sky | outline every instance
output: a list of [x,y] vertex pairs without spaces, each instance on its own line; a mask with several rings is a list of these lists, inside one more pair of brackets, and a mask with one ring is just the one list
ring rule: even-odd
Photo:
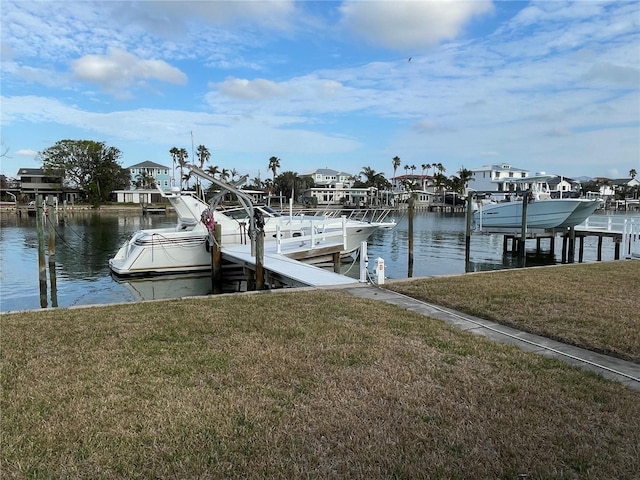
[[123,168],[148,160],[171,168],[171,147],[185,148],[191,157],[200,144],[211,152],[210,165],[265,179],[272,177],[268,159],[279,157],[280,170],[305,174],[324,167],[357,176],[366,166],[393,178],[393,156],[402,159],[396,174],[423,173],[423,164],[442,163],[446,176],[492,164],[507,164],[519,169],[574,178],[602,176],[612,178],[627,178],[631,169],[640,172],[640,2],[558,1],[301,1],[1,1],[0,173],[14,178],[20,168],[41,168],[38,153],[64,139],[97,141],[120,150]]

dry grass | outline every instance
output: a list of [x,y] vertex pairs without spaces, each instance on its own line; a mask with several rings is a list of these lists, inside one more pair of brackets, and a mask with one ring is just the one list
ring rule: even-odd
[[409,296],[455,309],[534,333],[592,350],[640,363],[640,261],[617,261],[577,265],[523,269],[393,283],[386,285],[389,289],[403,293]]
[[80,309],[0,315],[2,339],[2,466],[2,478],[436,478],[542,478],[578,479],[633,478],[640,469],[640,398],[637,392],[561,363],[476,337],[391,305],[355,298],[337,291],[289,292],[276,294],[227,296]]

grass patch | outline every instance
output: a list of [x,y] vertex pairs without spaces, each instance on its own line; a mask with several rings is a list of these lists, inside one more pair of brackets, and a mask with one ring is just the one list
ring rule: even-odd
[[448,307],[523,330],[584,348],[640,363],[640,262],[624,260],[612,262],[500,271],[457,276],[393,282],[384,286],[389,289],[432,303]]
[[637,392],[559,362],[465,333],[395,306],[356,298],[340,291],[288,292],[270,294],[224,296],[90,308],[16,313],[0,315],[1,343],[2,478],[441,478],[549,478],[632,478],[640,469],[640,398]]

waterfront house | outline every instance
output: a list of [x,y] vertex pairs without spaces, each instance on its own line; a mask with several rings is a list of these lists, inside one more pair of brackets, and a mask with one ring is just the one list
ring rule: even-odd
[[350,174],[326,168],[321,168],[309,173],[301,174],[300,177],[308,177],[313,179],[315,187],[334,187],[339,184],[347,188],[353,184],[354,176]]
[[145,161],[131,166],[127,168],[130,175],[130,179],[131,189],[140,188],[151,189],[156,185],[163,190],[169,190],[172,184],[171,169],[165,166],[149,161]]
[[[480,192],[504,192],[515,191],[522,187],[516,181],[529,176],[529,171],[523,169],[512,167],[510,164],[498,164],[486,165],[478,169],[471,169],[472,175],[469,184],[473,185],[473,190]],[[499,194],[494,196],[499,197]]]
[[47,173],[44,169],[38,168],[20,168],[17,175],[19,184],[20,192],[22,196],[32,200],[38,195],[45,197],[50,196],[57,198],[59,202],[76,202],[79,198],[79,194],[76,190],[64,187],[63,183],[64,173],[62,170],[56,170]]

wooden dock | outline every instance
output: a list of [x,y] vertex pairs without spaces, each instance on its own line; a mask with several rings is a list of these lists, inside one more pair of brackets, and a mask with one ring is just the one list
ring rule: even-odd
[[[553,255],[555,248],[555,239],[558,234],[563,238],[561,263],[573,263],[576,253],[576,241],[578,245],[577,252],[579,262],[583,262],[584,242],[587,237],[597,237],[597,262],[602,260],[603,238],[611,238],[614,244],[614,261],[623,258],[640,258],[640,217],[632,217],[619,215],[605,216],[591,216],[582,224],[578,225],[572,229],[543,229],[527,228],[524,240],[536,239],[536,251],[540,253],[542,240],[549,241],[549,253]],[[523,238],[519,228],[494,228],[483,228],[479,233],[498,234],[503,235],[503,253],[516,253],[524,250],[520,244]]]
[[[298,261],[286,256],[296,254],[293,250],[287,252],[287,255],[275,252],[275,246],[271,242],[265,249],[263,263],[265,274],[265,284],[273,288],[284,285],[293,287],[346,285],[358,283],[358,280],[309,264]],[[251,245],[228,245],[222,247],[222,258],[226,261],[255,272],[256,266],[256,257],[251,255]],[[322,248],[333,251],[340,251],[341,244],[337,244],[332,248],[327,246]],[[309,250],[300,248],[300,252]]]

